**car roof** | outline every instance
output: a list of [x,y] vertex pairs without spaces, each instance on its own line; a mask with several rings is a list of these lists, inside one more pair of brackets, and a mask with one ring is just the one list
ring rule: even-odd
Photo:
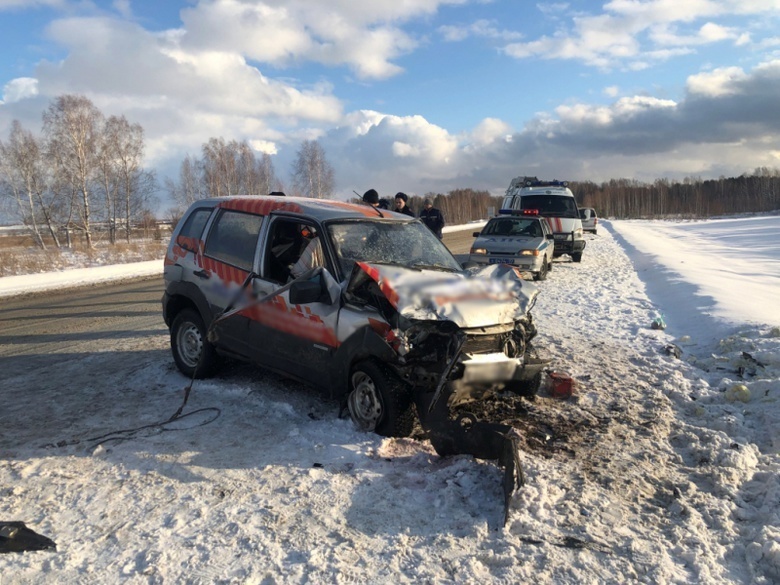
[[532,186],[530,187],[523,187],[516,193],[520,196],[539,195],[549,195],[556,196],[573,197],[573,193],[568,187],[558,186]]
[[207,199],[198,201],[197,206],[213,206],[223,209],[227,209],[262,215],[266,215],[276,212],[285,212],[324,221],[335,219],[362,219],[369,218],[408,221],[414,219],[408,216],[362,204],[357,204],[340,201],[302,197],[237,195],[233,196]]

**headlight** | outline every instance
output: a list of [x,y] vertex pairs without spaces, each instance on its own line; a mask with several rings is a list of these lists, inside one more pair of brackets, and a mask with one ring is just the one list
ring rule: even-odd
[[488,253],[486,249],[482,248],[471,248],[470,253],[473,254],[480,254],[484,255]]
[[577,228],[574,233],[575,235],[575,239],[579,239],[583,237],[583,231],[581,228]]
[[522,256],[537,256],[539,255],[539,251],[537,250],[521,250],[517,253]]

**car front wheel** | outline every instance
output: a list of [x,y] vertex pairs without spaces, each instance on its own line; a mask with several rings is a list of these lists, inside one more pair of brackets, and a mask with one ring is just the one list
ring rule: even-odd
[[542,260],[542,265],[539,271],[534,273],[533,276],[534,280],[539,281],[543,281],[547,278],[548,272],[548,263],[546,257]]
[[203,321],[199,314],[191,309],[183,309],[175,318],[171,326],[171,347],[174,360],[180,371],[187,376],[198,379],[208,377],[214,373],[218,365],[218,358],[215,348],[207,339],[207,331]]
[[409,436],[413,429],[415,415],[413,402],[406,386],[401,380],[385,367],[373,361],[362,361],[355,365],[350,373],[349,382],[350,386],[347,403],[351,418],[358,428],[367,431],[373,431],[382,436],[397,437]]

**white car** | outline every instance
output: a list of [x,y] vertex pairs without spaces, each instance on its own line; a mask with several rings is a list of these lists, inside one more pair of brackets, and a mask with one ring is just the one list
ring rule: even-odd
[[597,229],[598,219],[596,211],[594,208],[582,207],[584,208],[579,208],[579,212],[583,227],[583,231],[597,234]]
[[479,264],[510,264],[524,271],[532,273],[534,280],[545,280],[551,267],[554,254],[554,235],[547,222],[535,214],[527,212],[510,213],[491,218],[482,231],[472,234],[477,238],[471,248],[469,260]]

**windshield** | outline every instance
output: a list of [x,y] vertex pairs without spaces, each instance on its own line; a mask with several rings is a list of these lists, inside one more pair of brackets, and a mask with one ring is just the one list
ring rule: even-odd
[[578,218],[579,216],[574,198],[565,196],[558,196],[546,194],[538,195],[526,195],[521,198],[521,209],[536,209],[543,216],[548,216]]
[[329,223],[327,229],[334,246],[342,272],[346,278],[351,271],[355,261],[391,264],[414,268],[429,268],[450,271],[462,271],[461,267],[441,241],[423,224],[418,221],[406,222],[391,222],[363,220]]
[[542,231],[537,219],[531,219],[506,217],[490,220],[482,231],[481,235],[523,236],[538,237],[542,237]]

